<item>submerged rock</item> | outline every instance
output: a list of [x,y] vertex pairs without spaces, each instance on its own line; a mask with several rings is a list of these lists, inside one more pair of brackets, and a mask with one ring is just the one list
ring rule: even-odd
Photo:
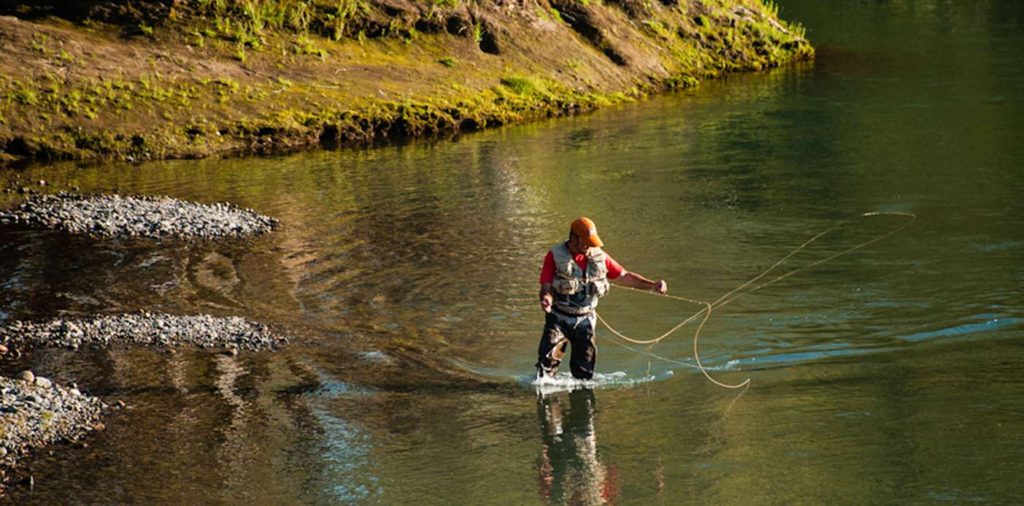
[[87,196],[65,193],[30,197],[15,210],[0,213],[0,224],[56,229],[71,234],[115,238],[145,237],[149,238],[210,239],[256,235],[269,232],[278,226],[278,220],[227,203],[203,204],[178,200],[169,197],[100,195]]

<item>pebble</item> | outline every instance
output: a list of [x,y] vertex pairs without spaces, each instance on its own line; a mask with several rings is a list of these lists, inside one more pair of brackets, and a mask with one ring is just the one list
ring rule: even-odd
[[0,354],[5,354],[9,351],[7,347],[7,346],[0,344]]
[[213,239],[256,235],[270,232],[278,226],[279,220],[227,203],[203,204],[156,196],[84,195],[62,192],[57,194],[29,196],[17,209],[0,212],[0,224],[54,229],[71,234],[108,238],[197,239]]
[[50,388],[52,385],[52,381],[47,378],[39,376],[36,376],[34,382],[38,386],[45,388]]
[[17,376],[18,380],[24,381],[28,383],[33,383],[35,379],[35,376],[33,372],[29,370],[24,370],[19,372]]
[[100,316],[80,319],[58,318],[41,321],[13,321],[0,325],[0,331],[20,347],[24,345],[76,348],[82,345],[107,346],[114,344],[133,344],[155,346],[196,346],[202,348],[227,348],[226,353],[237,355],[240,349],[255,351],[279,348],[287,344],[287,339],[273,331],[265,324],[250,321],[242,317],[216,317],[208,315],[181,316],[158,313],[141,312],[137,313]]

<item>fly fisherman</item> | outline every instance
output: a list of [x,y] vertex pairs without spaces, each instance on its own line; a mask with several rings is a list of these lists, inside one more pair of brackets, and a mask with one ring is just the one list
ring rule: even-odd
[[601,249],[603,243],[598,236],[594,222],[582,216],[571,223],[568,240],[551,248],[544,260],[540,278],[540,305],[546,314],[545,323],[538,350],[537,378],[554,375],[564,355],[566,346],[571,344],[570,371],[575,378],[588,379],[593,378],[597,355],[595,342],[596,310],[599,298],[609,291],[609,279],[627,287],[650,290],[663,294],[668,293],[665,280],[653,281],[635,273],[627,271]]

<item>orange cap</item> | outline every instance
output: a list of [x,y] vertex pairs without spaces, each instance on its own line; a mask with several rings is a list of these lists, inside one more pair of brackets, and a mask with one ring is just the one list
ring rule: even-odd
[[581,217],[572,222],[571,227],[571,233],[582,239],[591,247],[600,247],[604,245],[597,233],[596,226],[592,220],[586,217]]

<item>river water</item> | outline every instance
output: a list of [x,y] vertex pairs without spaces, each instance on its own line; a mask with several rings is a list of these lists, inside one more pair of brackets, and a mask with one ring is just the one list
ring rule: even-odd
[[[140,310],[240,315],[269,323],[293,338],[281,352],[233,357],[198,351],[171,353],[144,349],[38,350],[1,366],[5,375],[26,368],[129,407],[106,418],[106,430],[87,439],[88,447],[60,445],[28,462],[35,485],[14,487],[6,500],[17,503],[432,504],[921,503],[1024,502],[1024,389],[1020,388],[1024,358],[1024,142],[1024,9],[1018,1],[896,2],[786,0],[780,15],[803,23],[820,53],[814,62],[702,85],[700,89],[590,115],[396,147],[306,153],[282,157],[108,165],[51,165],[23,169],[20,178],[93,192],[160,194],[204,202],[230,201],[282,219],[283,228],[267,237],[223,244],[164,244],[86,240],[40,231],[0,229],[0,319],[26,319]],[[740,391],[714,386],[694,366],[691,323],[654,346],[626,345],[601,327],[598,382],[581,389],[567,381],[537,389],[529,380],[543,317],[535,300],[540,260],[578,214],[595,219],[608,252],[630,270],[668,281],[671,294],[711,301],[748,281],[823,229],[842,223],[760,281],[800,271],[715,310],[700,336],[700,358],[716,380],[752,383]],[[619,331],[637,338],[656,337],[700,309],[697,305],[616,289],[602,301],[602,315]],[[818,265],[813,264],[906,224],[903,216],[857,217],[871,211],[914,214],[916,221],[888,238]]]

